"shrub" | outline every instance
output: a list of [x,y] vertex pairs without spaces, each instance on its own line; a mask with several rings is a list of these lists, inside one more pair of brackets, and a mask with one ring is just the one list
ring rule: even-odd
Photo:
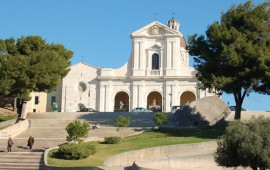
[[120,137],[116,136],[113,136],[109,137],[105,137],[104,143],[107,144],[116,144],[120,142]]
[[130,117],[119,116],[115,121],[115,125],[118,127],[127,127],[130,123]]
[[68,124],[66,128],[67,134],[68,132],[67,141],[71,142],[69,141],[81,142],[80,138],[85,137],[89,136],[88,135],[89,129],[90,131],[90,127],[89,123],[85,122],[82,123],[78,120],[77,120],[73,121],[74,122]]
[[168,117],[166,113],[158,112],[160,113],[156,113],[154,117],[154,122],[155,120],[156,125],[160,126],[164,124],[167,124],[168,122]]
[[122,132],[123,128],[129,126],[130,122],[130,117],[119,116],[115,121],[115,126],[119,127],[120,133],[122,137]]
[[72,143],[68,143],[60,146],[57,153],[56,152],[57,157],[63,158],[66,159],[77,159],[75,160],[86,158],[89,156],[94,154],[95,152],[96,154],[96,146],[90,143],[78,143],[80,144]]
[[238,121],[231,122],[226,129],[225,133],[218,141],[218,145],[217,149],[215,153],[215,160],[219,166],[232,167],[239,167],[237,166],[249,167],[255,170],[256,168],[262,169],[266,169],[270,168],[270,118],[266,118],[261,116],[257,118],[253,117],[249,122],[245,123]]

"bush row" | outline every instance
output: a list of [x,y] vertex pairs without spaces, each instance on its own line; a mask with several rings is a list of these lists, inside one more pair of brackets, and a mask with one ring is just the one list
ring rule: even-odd
[[108,137],[105,137],[104,142],[106,144],[116,144],[120,142],[120,137],[116,136],[112,136]]
[[78,144],[74,143],[70,143],[64,144],[60,146],[57,153],[57,157],[63,158],[66,159],[80,159],[87,158],[87,157],[96,153],[96,146],[90,143],[86,142],[87,143],[80,143]]

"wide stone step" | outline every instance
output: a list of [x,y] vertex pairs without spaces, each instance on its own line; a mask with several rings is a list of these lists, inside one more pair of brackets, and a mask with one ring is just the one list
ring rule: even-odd
[[0,157],[3,156],[25,156],[23,157],[28,156],[43,156],[43,152],[14,152],[10,153],[6,152],[0,152]]
[[[31,153],[42,152],[46,149],[50,147],[53,147],[66,142],[66,136],[63,135],[63,138],[58,138],[60,137],[54,138],[46,138],[46,135],[40,131],[36,134],[39,135],[43,138],[38,138],[39,136],[36,137],[36,135],[32,133],[28,133],[30,132],[27,130],[15,138],[14,136],[13,140],[14,144],[12,148],[12,153],[10,154],[14,154],[17,152],[25,152],[25,153],[29,152]],[[6,139],[0,139],[0,155],[3,153],[7,153]],[[29,147],[27,147],[27,142],[30,135],[33,135],[35,139],[35,142],[33,146],[32,151],[29,150]],[[52,132],[50,133],[59,134],[56,132]]]
[[[53,125],[58,126],[65,126],[69,123],[67,122],[72,122],[73,120],[78,119],[86,121],[90,123],[98,122],[103,125],[114,126],[114,122],[119,116],[123,116],[130,117],[131,120],[130,127],[138,127],[142,126],[147,127],[154,126],[154,123],[153,118],[156,113],[155,112],[143,113],[120,112],[104,112],[86,113],[76,112],[72,113],[50,112],[48,113],[28,113],[27,119],[31,121],[31,125],[32,127],[39,126],[46,126],[48,125],[46,122],[52,121],[49,125],[49,126]],[[39,119],[37,123],[33,121],[37,119]],[[168,115],[172,115],[169,112]],[[43,122],[41,121],[44,120]]]
[[27,115],[27,119],[69,119],[73,120],[71,119],[76,119],[80,117],[83,117],[83,115],[87,115],[89,113],[81,113],[77,112],[71,113],[55,112],[36,113],[36,112],[34,113],[28,113]]
[[74,120],[67,120],[51,119],[29,119],[29,125],[30,129],[32,127],[66,127],[67,125],[73,121]]
[[44,167],[44,163],[43,165],[39,164],[36,165],[32,163],[26,164],[16,163],[18,164],[14,163],[8,163],[4,164],[0,163],[0,169],[3,170],[1,169],[6,170],[8,169],[13,170],[19,170],[17,169],[24,170],[41,170],[45,169]]
[[43,152],[14,152],[10,153],[4,152],[6,153],[0,153],[0,169],[10,169],[14,170],[21,169],[27,170],[34,169],[44,169],[44,156]]

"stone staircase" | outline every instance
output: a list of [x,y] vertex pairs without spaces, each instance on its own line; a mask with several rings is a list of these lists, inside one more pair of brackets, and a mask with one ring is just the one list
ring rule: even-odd
[[43,152],[15,152],[9,153],[5,152],[1,152],[0,155],[0,170],[41,170],[45,169],[44,166]]
[[[66,142],[66,138],[67,134],[65,128],[67,124],[77,119],[82,120],[88,122],[92,125],[97,122],[100,122],[101,128],[95,130],[91,129],[89,132],[89,136],[85,140],[89,141],[94,140],[100,140],[107,136],[120,136],[119,130],[118,132],[116,127],[114,126],[114,122],[117,117],[122,116],[130,117],[131,119],[130,127],[126,128],[123,131],[121,135],[126,136],[131,135],[135,133],[139,133],[146,127],[153,127],[154,125],[153,117],[155,113],[145,113],[111,112],[85,113],[81,112],[69,113],[54,112],[42,113],[38,113],[28,113],[27,118],[29,121],[29,128],[25,131],[13,137],[12,136],[14,144],[12,148],[12,153],[7,153],[6,148],[7,143],[7,139],[3,138],[0,139],[0,170],[4,169],[11,170],[24,169],[22,170],[39,169],[44,169],[43,151],[48,148],[53,147]],[[34,137],[35,141],[31,152],[27,146],[27,141],[30,135]]]

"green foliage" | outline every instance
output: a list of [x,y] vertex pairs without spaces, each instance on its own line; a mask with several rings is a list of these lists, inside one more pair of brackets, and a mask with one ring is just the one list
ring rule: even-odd
[[125,127],[129,126],[130,122],[130,117],[119,116],[115,121],[115,126],[120,127]]
[[270,118],[265,118],[261,116],[257,118],[253,118],[246,123],[238,121],[231,122],[226,129],[225,133],[218,141],[218,146],[217,150],[215,154],[215,160],[220,166],[231,167],[243,166],[244,167],[249,167],[255,170],[256,168],[263,169],[270,168]]
[[163,125],[168,123],[168,115],[166,113],[158,112],[160,113],[156,113],[154,117],[155,124],[159,126]]
[[68,144],[64,144],[59,147],[58,151],[55,156],[56,157],[67,159],[77,159],[75,160],[86,158],[89,156],[94,154],[95,152],[96,154],[96,146],[90,143],[81,143],[77,144],[73,143],[66,143]]
[[119,116],[115,121],[115,126],[119,127],[120,128],[116,130],[120,130],[120,134],[122,137],[122,132],[123,128],[129,126],[130,122],[130,117]]
[[215,22],[209,26],[206,32],[206,36],[202,35],[200,36],[194,35],[189,37],[189,54],[195,56],[195,67],[198,72],[196,75],[199,81],[199,88],[204,89],[214,89],[217,94],[226,93],[232,93],[234,96],[236,104],[236,119],[240,119],[241,107],[244,98],[252,91],[265,94],[270,94],[270,37],[269,33],[270,29],[270,24],[269,20],[270,16],[270,3],[263,3],[256,6],[250,0],[245,3],[237,6],[233,6],[226,12],[221,15],[221,22]]
[[224,133],[224,127],[211,126],[207,127],[199,128],[177,129],[171,129],[171,128],[160,130],[149,131],[141,133],[127,137],[121,139],[121,142],[116,145],[110,145],[95,141],[89,143],[94,143],[99,151],[85,159],[79,161],[75,160],[70,160],[56,159],[52,157],[54,150],[49,151],[48,164],[51,166],[75,167],[90,166],[102,166],[105,160],[114,155],[125,152],[142,149],[163,146],[181,144],[186,144],[202,142],[210,141],[215,140]]
[[0,122],[1,122],[14,119],[17,117],[15,116],[6,116],[4,117],[0,117]]
[[120,137],[116,136],[112,136],[108,137],[105,137],[104,142],[106,144],[116,144],[120,142]]
[[71,142],[69,141],[81,142],[80,138],[85,137],[89,136],[88,135],[89,129],[90,131],[90,127],[89,123],[85,122],[82,123],[81,121],[77,120],[73,121],[73,122],[68,124],[66,128],[67,134],[68,132],[67,141]]
[[41,92],[45,92],[53,90],[56,86],[59,81],[68,73],[70,64],[69,60],[72,56],[73,52],[66,49],[63,45],[57,44],[47,44],[45,40],[38,36],[28,36],[26,37],[21,37],[16,40],[12,38],[4,40],[0,40],[0,95],[5,98],[9,98],[20,97],[25,99],[23,100],[30,100],[29,95],[32,91]]

